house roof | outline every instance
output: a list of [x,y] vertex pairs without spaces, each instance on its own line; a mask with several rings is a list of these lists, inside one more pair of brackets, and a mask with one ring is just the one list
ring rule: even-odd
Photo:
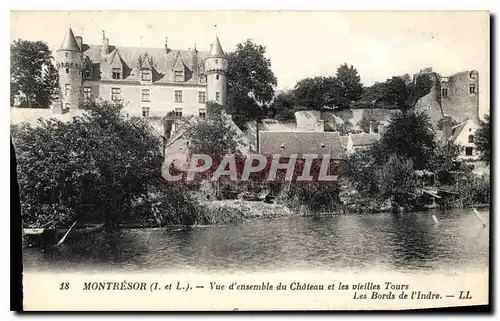
[[209,56],[213,58],[218,57],[224,57],[224,52],[220,43],[218,36],[216,36],[215,40],[211,48]]
[[140,81],[140,72],[137,72],[143,67],[152,68],[155,72],[155,83],[173,83],[174,67],[177,64],[185,67],[185,84],[195,84],[200,83],[199,75],[204,73],[204,61],[209,55],[207,51],[189,50],[179,50],[169,49],[168,51],[164,48],[146,48],[117,46],[109,45],[109,54],[102,56],[102,45],[89,45],[85,44],[83,47],[83,54],[90,60],[92,64],[99,66],[105,64],[110,66],[118,61],[122,63],[124,68],[131,72],[123,73],[124,79],[115,81]]
[[349,139],[349,136],[340,136],[341,144],[343,148],[347,148],[348,143]]
[[362,133],[360,134],[350,134],[352,141],[353,147],[360,146],[368,146],[372,145],[378,140],[380,136],[379,134],[371,133]]
[[75,51],[80,52],[80,50],[73,32],[71,28],[69,28],[59,49],[57,50],[60,51],[64,50],[67,51]]
[[468,121],[465,121],[461,123],[452,127],[451,130],[451,136],[448,140],[455,142],[458,137],[463,130]]
[[260,153],[269,155],[276,154],[286,155],[297,154],[316,154],[320,155],[325,154],[330,154],[332,159],[341,159],[345,156],[345,152],[342,146],[339,134],[335,132],[278,132],[260,131],[259,134],[259,145]]

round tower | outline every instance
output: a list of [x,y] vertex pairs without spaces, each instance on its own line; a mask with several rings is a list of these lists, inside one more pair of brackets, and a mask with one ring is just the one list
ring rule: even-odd
[[58,70],[59,80],[59,99],[62,105],[61,107],[66,111],[79,108],[80,90],[82,83],[82,74],[83,56],[79,46],[71,28],[69,28],[61,45],[56,54],[56,66]]
[[226,74],[228,69],[228,63],[218,37],[216,35],[215,41],[212,45],[209,55],[205,60],[205,69],[207,88],[207,100],[215,102],[221,105],[225,105],[227,102],[227,78]]

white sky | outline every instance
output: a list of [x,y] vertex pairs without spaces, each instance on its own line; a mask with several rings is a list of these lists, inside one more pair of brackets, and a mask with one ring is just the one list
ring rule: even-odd
[[166,36],[172,49],[187,49],[196,43],[199,50],[207,50],[214,37],[216,23],[220,40],[225,51],[233,51],[236,44],[249,38],[267,47],[267,56],[271,59],[272,69],[277,77],[279,90],[293,88],[297,81],[305,77],[333,75],[339,65],[346,62],[356,67],[364,84],[369,85],[376,81],[383,81],[391,76],[412,73],[429,66],[442,75],[449,75],[458,71],[474,69],[480,71],[480,87],[483,109],[487,108],[489,97],[489,13],[485,11],[467,12],[449,11],[419,12],[307,11],[120,11],[44,11],[14,11],[11,15],[11,39],[45,40],[53,50],[58,48],[63,39],[67,27],[71,25],[75,35],[83,35],[84,43],[101,44],[101,31],[105,30],[111,45],[162,47]]

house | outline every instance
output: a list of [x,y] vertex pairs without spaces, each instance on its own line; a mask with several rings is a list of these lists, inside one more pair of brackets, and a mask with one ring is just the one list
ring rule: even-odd
[[347,150],[350,152],[358,150],[365,150],[369,148],[374,144],[380,139],[380,134],[376,133],[361,133],[359,134],[349,134],[350,139],[351,137],[352,143],[352,150]]
[[487,169],[484,163],[480,161],[480,154],[475,143],[475,134],[479,127],[478,122],[472,119],[468,119],[450,128],[445,124],[439,143],[444,144],[448,142],[454,143],[460,147],[459,159],[464,161],[473,168],[473,172],[477,174],[481,174]]

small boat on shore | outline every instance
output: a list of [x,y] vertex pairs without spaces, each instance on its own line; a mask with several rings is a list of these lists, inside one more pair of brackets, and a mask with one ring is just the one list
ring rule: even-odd
[[64,240],[76,239],[80,237],[91,235],[98,232],[103,229],[105,224],[104,223],[100,224],[87,224],[79,227],[69,228],[23,228],[23,238],[29,246],[49,246],[56,245],[60,241],[62,237],[66,236]]

